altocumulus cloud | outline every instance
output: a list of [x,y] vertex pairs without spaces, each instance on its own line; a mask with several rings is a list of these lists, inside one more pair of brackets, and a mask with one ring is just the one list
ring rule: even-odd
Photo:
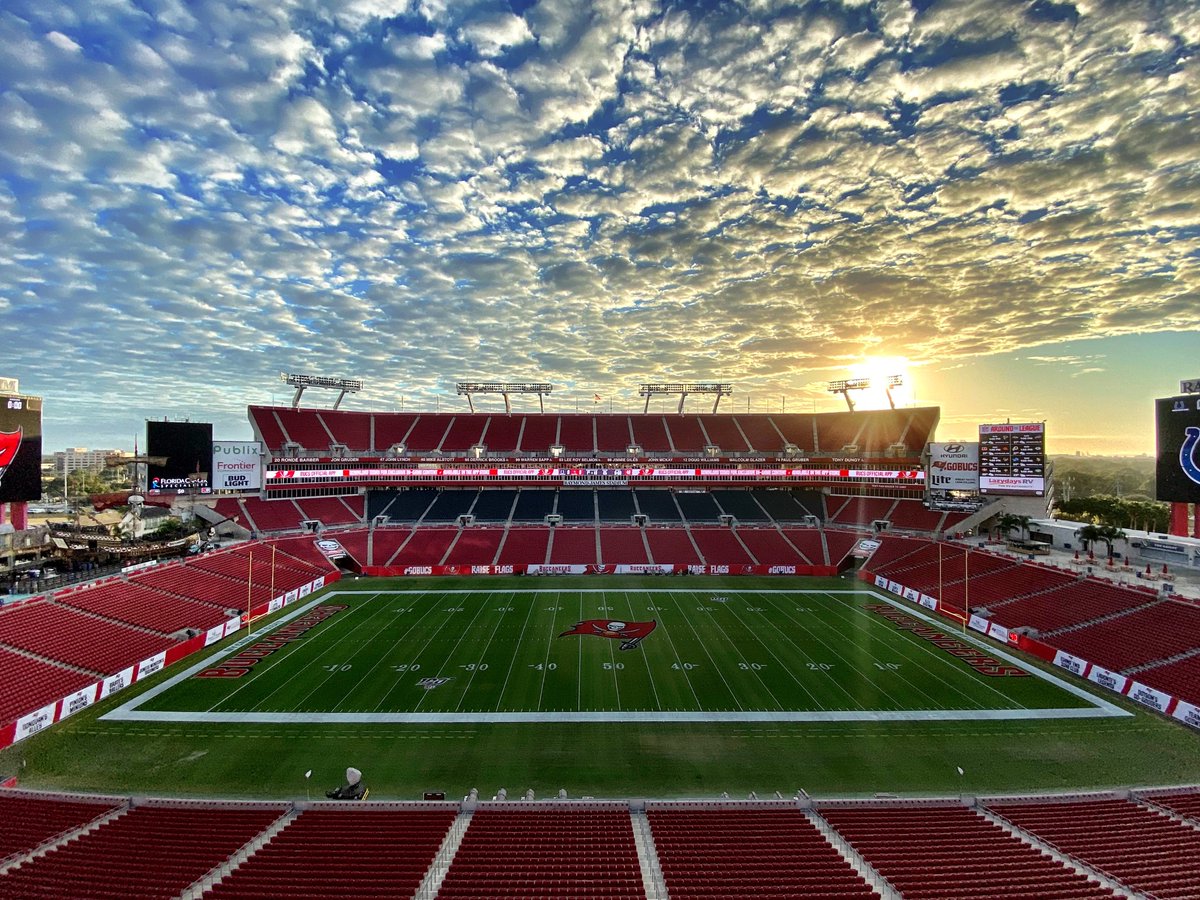
[[[181,414],[203,408],[242,419],[246,384],[265,384],[285,365],[358,374],[426,397],[458,377],[541,378],[609,395],[636,378],[718,375],[767,394],[789,388],[866,351],[937,361],[1102,335],[1197,328],[1200,102],[1200,9],[1191,1],[914,3],[897,0],[704,6],[589,0],[501,4],[390,0],[248,4],[156,2],[134,4],[13,0],[0,17],[0,337],[14,366],[47,393],[81,384],[125,411]],[[390,405],[399,388],[379,391],[373,402]],[[231,392],[191,386],[198,375]]]

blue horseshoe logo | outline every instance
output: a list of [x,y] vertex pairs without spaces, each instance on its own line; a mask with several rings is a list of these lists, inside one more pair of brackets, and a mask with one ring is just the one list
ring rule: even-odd
[[1197,445],[1200,441],[1200,427],[1186,427],[1185,432],[1185,439],[1181,447],[1179,457],[1180,465],[1185,475],[1193,482],[1200,484],[1200,465],[1195,460],[1194,455]]

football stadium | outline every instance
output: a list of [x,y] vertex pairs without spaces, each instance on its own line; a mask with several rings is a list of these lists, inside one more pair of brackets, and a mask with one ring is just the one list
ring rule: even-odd
[[[219,442],[207,422],[147,422],[141,493],[92,498],[95,505],[157,506],[196,520],[204,541],[183,553],[152,545],[118,571],[8,603],[0,610],[0,654],[4,662],[4,853],[0,890],[9,896],[94,895],[97,866],[116,895],[520,897],[817,896],[1195,896],[1200,806],[1200,605],[1195,580],[1169,567],[1063,548],[1044,512],[1053,489],[1041,423],[980,424],[978,444],[938,443],[938,407],[773,415],[719,412],[731,384],[641,385],[641,392],[680,398],[670,413],[513,413],[509,395],[552,391],[550,384],[462,384],[462,412],[376,413],[306,404],[321,387],[353,395],[358,382],[293,374],[294,404],[247,407],[253,442]],[[1186,484],[1196,395],[1159,401],[1162,484]],[[24,436],[4,484],[24,486],[20,457],[39,435],[40,399],[12,393],[4,431]],[[360,854],[352,876],[331,875],[322,860],[343,845]],[[474,412],[476,393],[504,392],[505,412]],[[164,857],[133,872],[125,864],[151,845]],[[713,398],[711,412],[684,411],[690,393]],[[1187,504],[1177,501],[1174,526],[1188,532]],[[919,848],[896,845],[898,833],[920,834]],[[1197,544],[1184,533],[1153,546]]]
[[0,900],[794,900],[971,900],[1200,899],[1200,4],[1193,0],[112,0],[4,0],[0,23]]

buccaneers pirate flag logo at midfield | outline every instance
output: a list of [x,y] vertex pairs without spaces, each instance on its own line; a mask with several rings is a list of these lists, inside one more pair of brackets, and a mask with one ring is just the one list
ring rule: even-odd
[[632,650],[657,627],[657,622],[653,620],[646,622],[628,622],[596,619],[583,621],[558,636],[587,635],[622,640],[620,650]]

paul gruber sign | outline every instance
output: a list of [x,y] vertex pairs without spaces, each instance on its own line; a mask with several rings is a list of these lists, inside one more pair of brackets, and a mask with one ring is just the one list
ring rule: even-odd
[[257,442],[233,441],[212,441],[212,487],[216,490],[259,490],[262,486],[262,445]]

